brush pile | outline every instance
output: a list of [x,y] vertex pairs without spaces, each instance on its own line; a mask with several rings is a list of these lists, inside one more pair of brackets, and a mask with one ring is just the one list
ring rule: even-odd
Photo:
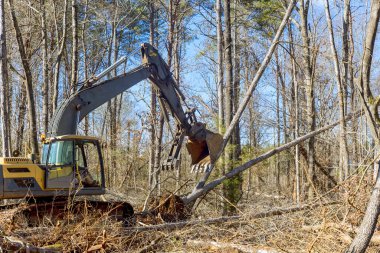
[[[207,197],[192,216],[179,197],[172,194],[165,195],[158,199],[152,200],[148,212],[137,212],[135,225],[127,228],[123,222],[114,220],[105,213],[100,217],[84,209],[80,221],[67,214],[60,221],[54,222],[44,219],[36,226],[31,227],[21,216],[16,219],[9,218],[26,207],[21,206],[1,212],[1,221],[0,244],[3,251],[36,252],[142,252],[176,252],[180,251],[189,252],[342,252],[352,239],[364,213],[365,205],[356,203],[366,203],[371,190],[370,178],[356,176],[352,178],[304,208],[284,208],[289,206],[289,201],[282,199],[273,200],[269,195],[257,196],[257,202],[253,205],[249,203],[243,203],[239,208],[241,213],[236,216],[219,218],[216,211],[210,210],[211,201]],[[380,244],[380,232],[375,232],[368,252],[376,252]],[[274,200],[278,203],[283,202],[283,207],[279,206],[273,207]]]

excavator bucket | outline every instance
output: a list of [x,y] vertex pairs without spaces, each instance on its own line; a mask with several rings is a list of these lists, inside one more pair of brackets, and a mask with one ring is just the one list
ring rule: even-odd
[[220,151],[222,147],[223,139],[222,135],[212,132],[207,130],[206,137],[204,141],[193,140],[189,139],[186,145],[188,151],[190,155],[192,160],[191,167],[191,172],[205,172],[209,169],[210,165],[216,163],[217,156]]

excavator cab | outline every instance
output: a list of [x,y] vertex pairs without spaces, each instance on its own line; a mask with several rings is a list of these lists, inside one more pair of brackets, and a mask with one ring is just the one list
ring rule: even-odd
[[44,141],[42,155],[41,163],[45,168],[45,189],[79,189],[104,188],[104,172],[103,161],[99,142],[97,138],[85,136],[74,136],[65,136],[55,137]]

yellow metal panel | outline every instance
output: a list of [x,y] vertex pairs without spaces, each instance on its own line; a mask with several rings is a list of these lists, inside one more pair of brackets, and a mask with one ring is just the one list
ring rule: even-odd
[[[41,189],[44,189],[45,171],[45,170],[34,164],[3,164],[3,177],[6,178],[24,178],[28,177],[31,178],[35,178],[37,182]],[[26,168],[30,171],[28,172],[10,172],[9,173],[8,168]]]
[[28,159],[30,158],[20,157],[0,157],[0,164],[33,164],[32,160]]
[[67,176],[71,174],[73,170],[73,167],[69,166],[65,166],[67,167],[60,167],[54,168],[54,169],[49,171],[49,174],[48,179],[57,178]]

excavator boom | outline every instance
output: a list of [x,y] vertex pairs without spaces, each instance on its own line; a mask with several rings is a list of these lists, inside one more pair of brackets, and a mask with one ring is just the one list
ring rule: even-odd
[[89,113],[113,98],[132,87],[141,81],[148,79],[151,81],[159,94],[160,102],[173,116],[177,123],[177,130],[176,139],[168,160],[164,165],[165,168],[173,168],[178,162],[179,150],[185,135],[189,137],[187,148],[192,158],[193,170],[206,169],[213,162],[217,152],[219,152],[222,140],[221,135],[213,133],[205,128],[205,124],[197,122],[194,114],[194,110],[189,109],[185,112],[182,106],[184,100],[184,96],[180,91],[177,84],[173,78],[169,68],[156,49],[147,42],[141,45],[142,65],[126,73],[105,81],[98,83],[90,81],[78,91],[63,102],[53,117],[50,132],[51,136],[69,135],[76,134],[78,125],[83,118]]

